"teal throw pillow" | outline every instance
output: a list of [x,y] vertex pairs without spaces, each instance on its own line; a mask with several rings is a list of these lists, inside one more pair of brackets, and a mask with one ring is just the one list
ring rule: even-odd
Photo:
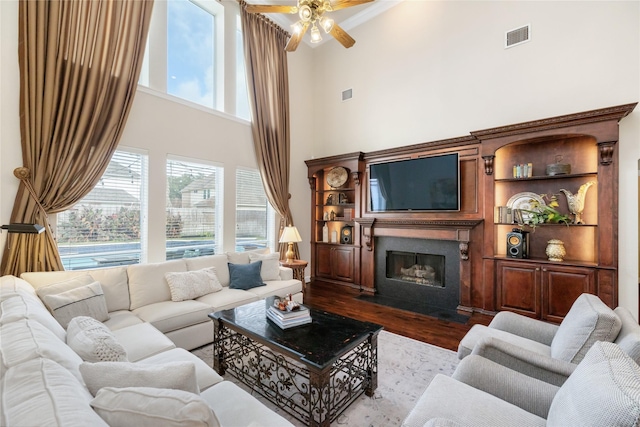
[[230,278],[229,288],[246,290],[257,287],[266,286],[261,277],[261,272],[262,260],[248,264],[238,264],[228,263]]

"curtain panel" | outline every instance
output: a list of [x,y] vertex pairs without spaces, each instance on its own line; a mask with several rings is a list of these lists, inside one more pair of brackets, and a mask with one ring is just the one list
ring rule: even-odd
[[19,6],[20,125],[23,166],[13,173],[21,180],[11,216],[11,223],[37,223],[46,225],[44,235],[10,234],[2,258],[1,273],[18,275],[26,271],[51,271],[63,268],[47,215],[67,210],[90,192],[104,173],[121,137],[135,94],[143,57],[153,4],[153,0],[74,0],[21,0]]
[[[260,14],[247,13],[245,1],[241,1],[240,5],[248,88],[251,109],[253,141],[259,169],[265,189],[266,195],[270,203],[281,217],[280,234],[286,225],[294,225],[289,205],[290,155],[290,125],[287,53],[285,49],[289,34]],[[279,244],[279,251],[283,260],[287,249],[287,244]],[[295,257],[299,258],[298,246],[294,244]]]

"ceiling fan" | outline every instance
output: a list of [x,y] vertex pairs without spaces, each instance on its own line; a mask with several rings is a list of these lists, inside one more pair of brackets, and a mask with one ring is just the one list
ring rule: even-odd
[[296,50],[304,35],[311,25],[310,35],[312,43],[320,42],[322,39],[318,25],[322,27],[326,33],[330,34],[346,48],[350,48],[355,43],[354,39],[329,17],[324,15],[326,13],[370,2],[374,0],[298,0],[296,6],[278,5],[247,5],[246,11],[250,13],[284,13],[293,14],[298,13],[300,19],[292,27],[292,35],[284,49],[290,53]]

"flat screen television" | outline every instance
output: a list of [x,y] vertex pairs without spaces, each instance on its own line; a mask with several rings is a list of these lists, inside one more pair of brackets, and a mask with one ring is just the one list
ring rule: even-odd
[[369,189],[370,211],[374,212],[395,211],[458,211],[460,207],[460,187],[459,158],[458,153],[412,159],[370,164],[369,169]]

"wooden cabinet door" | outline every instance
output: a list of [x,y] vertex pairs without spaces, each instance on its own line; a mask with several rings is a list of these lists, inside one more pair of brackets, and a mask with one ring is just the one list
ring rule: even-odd
[[340,280],[348,282],[354,282],[354,265],[355,267],[354,251],[352,247],[334,247],[332,250],[332,263],[334,278]]
[[543,295],[542,320],[544,320],[560,323],[571,307],[573,303],[584,292],[595,293],[595,273],[593,269],[576,267],[560,266],[544,266],[542,271]]
[[331,264],[332,252],[332,247],[327,245],[316,245],[315,273],[317,277],[332,278],[332,268]]
[[518,262],[501,261],[497,265],[497,306],[499,310],[509,310],[530,317],[537,318],[541,318],[541,296],[540,265]]

